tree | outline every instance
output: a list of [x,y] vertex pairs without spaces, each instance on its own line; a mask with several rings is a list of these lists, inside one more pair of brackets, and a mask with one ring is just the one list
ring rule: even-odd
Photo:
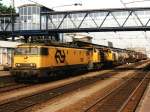
[[[13,6],[6,7],[8,6],[6,6],[1,3],[0,4],[0,14],[9,14],[17,12],[14,10],[16,9],[11,7]],[[0,1],[1,1],[2,0],[0,0]]]

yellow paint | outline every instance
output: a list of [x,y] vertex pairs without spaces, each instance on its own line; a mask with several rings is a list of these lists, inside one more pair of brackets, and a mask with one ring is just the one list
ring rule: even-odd
[[105,50],[104,49],[105,55],[105,59],[108,61],[114,61],[113,55],[113,51],[112,51],[109,49]]
[[40,56],[32,55],[16,55],[15,54],[14,59],[13,67],[16,67],[16,64],[20,63],[18,64],[25,63],[23,64],[31,63],[35,63],[38,69],[39,68],[40,68],[41,65],[40,64],[41,57]]
[[91,52],[92,52],[91,57],[92,59],[90,60],[94,63],[99,63],[100,61],[100,55],[99,50],[94,48]]
[[[47,55],[15,55],[14,58],[14,66],[12,67],[16,67],[16,63],[35,63],[37,68],[46,67],[53,67],[60,66],[71,65],[84,64],[88,64],[90,60],[90,55],[89,51],[85,49],[69,48],[62,47],[48,46],[35,46],[40,48],[41,47],[48,48],[48,50],[49,54]],[[64,50],[65,56],[65,61],[63,63],[59,62],[58,63],[55,57],[57,49],[58,51],[59,49],[62,53]],[[17,46],[20,47],[32,47],[30,46]],[[94,57],[97,55],[99,54],[95,54]],[[96,58],[95,60],[97,60]]]

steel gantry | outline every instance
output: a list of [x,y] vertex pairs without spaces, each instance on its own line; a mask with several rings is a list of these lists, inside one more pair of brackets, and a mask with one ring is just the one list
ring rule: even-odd
[[79,32],[98,32],[119,31],[149,31],[150,29],[150,7],[146,8],[131,8],[111,9],[91,10],[68,11],[62,11],[56,12],[58,11],[46,12],[41,12],[39,16],[35,18],[40,22],[26,21],[22,21],[20,16],[18,14],[14,15],[13,15],[15,20],[14,21],[12,26],[12,15],[0,15],[0,35],[6,34],[21,35],[46,35],[50,33],[58,33]]

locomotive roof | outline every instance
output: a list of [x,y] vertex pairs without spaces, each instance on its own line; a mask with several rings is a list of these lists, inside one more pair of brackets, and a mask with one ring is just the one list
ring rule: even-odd
[[131,52],[135,52],[135,51],[124,49],[111,47],[102,45],[95,44],[86,42],[79,41],[75,41],[75,42],[61,43],[27,43],[19,45],[17,46],[51,46],[64,47],[77,48],[81,49],[86,48],[84,49],[89,48],[90,48],[94,47],[99,49],[103,48],[107,49],[111,49],[113,51],[124,51]]
[[94,47],[99,48],[103,48],[110,49],[114,51],[133,51],[131,50],[124,49],[112,47],[101,45],[96,44],[92,43],[84,42],[80,41],[76,41],[74,42],[82,46],[83,45],[84,46],[88,45],[88,46],[92,45]]
[[24,47],[28,46],[26,47],[31,46],[35,46],[33,47],[38,46],[36,47],[45,46],[50,46],[61,47],[65,47],[74,48],[83,49],[83,47],[81,47],[70,45],[70,43],[65,43],[67,44],[61,43],[27,43],[23,44],[17,46],[19,47]]

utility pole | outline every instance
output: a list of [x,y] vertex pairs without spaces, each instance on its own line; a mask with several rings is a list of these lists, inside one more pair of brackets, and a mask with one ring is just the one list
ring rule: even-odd
[[12,0],[12,4],[11,17],[12,29],[12,41],[16,40],[15,39],[14,32],[14,24],[15,20],[14,16],[13,12],[14,14],[15,5],[14,4],[14,0]]

